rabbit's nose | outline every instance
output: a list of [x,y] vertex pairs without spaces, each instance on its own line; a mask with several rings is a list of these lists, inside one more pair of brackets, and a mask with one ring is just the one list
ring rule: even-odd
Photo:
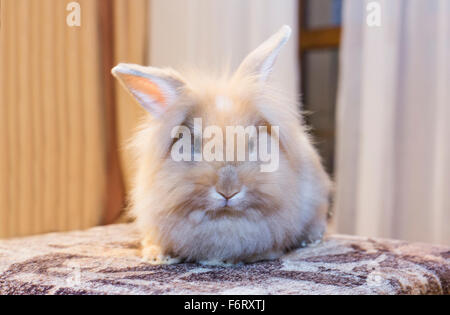
[[221,168],[218,172],[218,180],[215,186],[216,191],[227,200],[232,198],[240,192],[242,186],[239,180],[237,172],[235,168],[231,166],[226,166]]
[[227,201],[228,200],[232,198],[240,192],[240,190],[232,190],[222,191],[217,189],[217,186],[216,189],[217,193],[224,197]]

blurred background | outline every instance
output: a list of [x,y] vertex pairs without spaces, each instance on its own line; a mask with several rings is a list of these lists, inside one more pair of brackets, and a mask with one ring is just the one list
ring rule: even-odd
[[119,62],[179,68],[185,65],[218,66],[228,62],[234,69],[244,56],[285,23],[294,28],[291,40],[279,57],[273,79],[287,94],[302,101],[302,107],[326,168],[335,181],[334,216],[330,228],[331,232],[450,244],[450,0],[282,0],[77,0],[0,0],[0,234],[1,238],[76,229],[117,222],[123,213],[132,169],[130,159],[123,147],[144,113],[117,84],[110,74],[110,69]]

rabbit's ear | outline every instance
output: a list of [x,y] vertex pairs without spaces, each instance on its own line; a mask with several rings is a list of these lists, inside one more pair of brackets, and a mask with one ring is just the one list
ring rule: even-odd
[[237,71],[237,75],[253,75],[258,77],[261,82],[265,82],[268,76],[271,72],[276,59],[281,49],[291,36],[291,28],[285,24],[280,30],[264,42],[247,56],[240,65]]
[[185,85],[180,76],[175,71],[168,69],[162,69],[150,67],[146,67],[137,65],[120,63],[112,69],[112,73],[130,93],[145,109],[153,115],[158,117],[173,103],[178,96],[180,89]]

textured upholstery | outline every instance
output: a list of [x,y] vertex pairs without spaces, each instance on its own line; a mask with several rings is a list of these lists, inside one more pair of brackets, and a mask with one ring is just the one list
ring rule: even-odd
[[121,224],[65,233],[56,233],[18,239],[0,241],[0,294],[7,294],[450,294],[450,247],[338,235],[328,236],[323,243],[291,252],[278,260],[228,267],[203,266],[196,264],[186,264],[155,266],[143,262],[139,256],[139,236],[132,224]]

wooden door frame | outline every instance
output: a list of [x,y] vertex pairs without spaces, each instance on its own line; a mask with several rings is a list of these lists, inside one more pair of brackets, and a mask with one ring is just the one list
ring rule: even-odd
[[106,163],[106,177],[104,201],[104,206],[101,224],[110,224],[116,221],[124,209],[125,201],[125,189],[120,162],[118,142],[117,115],[114,78],[111,74],[111,70],[114,65],[114,1],[108,0],[98,0],[100,44],[101,72],[101,76],[103,87],[103,95],[105,118]]
[[341,27],[327,27],[310,29],[306,27],[308,23],[308,18],[306,14],[306,0],[299,0],[298,6],[299,30],[299,55],[301,79],[301,92],[305,92],[305,87],[303,78],[305,77],[305,56],[308,51],[332,48],[339,48],[341,35]]

